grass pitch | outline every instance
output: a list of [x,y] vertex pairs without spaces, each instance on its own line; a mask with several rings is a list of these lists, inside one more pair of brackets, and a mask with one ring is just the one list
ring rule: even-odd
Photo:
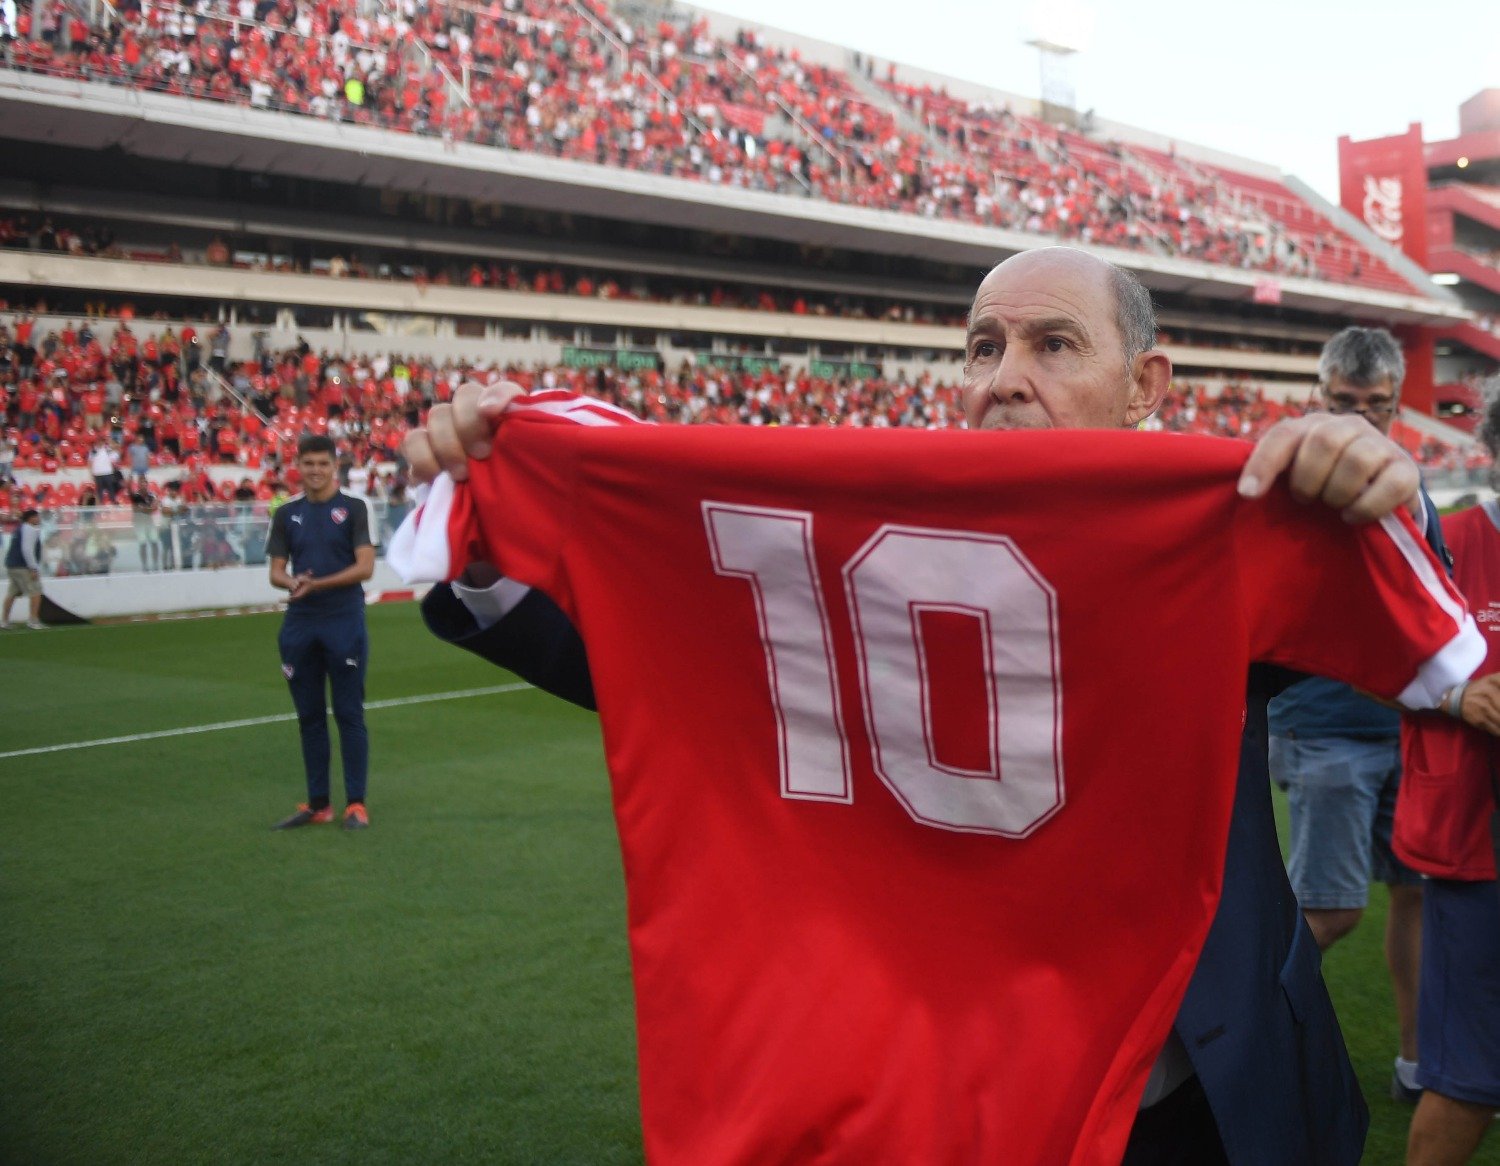
[[[303,781],[293,721],[0,760],[5,835],[0,857],[0,1161],[41,1166],[159,1163],[633,1163],[641,1160],[622,879],[595,718],[537,692],[523,691],[371,711],[371,831],[349,835],[331,826],[275,834],[267,828],[299,801]],[[275,649],[276,615],[9,633],[0,639],[0,752],[291,712]],[[1385,900],[1377,887],[1365,923],[1329,955],[1327,974],[1374,1117],[1366,1163],[1401,1163],[1409,1111],[1386,1099],[1396,1027],[1380,950]],[[371,609],[370,701],[497,685],[513,678],[428,637],[410,604]]]

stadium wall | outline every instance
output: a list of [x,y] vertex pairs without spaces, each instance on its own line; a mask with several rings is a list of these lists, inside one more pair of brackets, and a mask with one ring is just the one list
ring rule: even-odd
[[[91,620],[243,608],[273,608],[284,603],[285,593],[271,587],[265,565],[207,570],[81,576],[45,579],[43,591],[48,598],[74,615]],[[390,597],[410,598],[413,592],[384,561],[377,561],[374,575],[365,588],[367,603]]]
[[707,307],[694,305],[420,284],[408,281],[350,280],[321,276],[188,265],[165,266],[153,263],[15,251],[0,253],[0,283],[41,288],[55,287],[131,296],[151,294],[163,286],[163,275],[170,272],[170,295],[203,299],[470,318],[660,330],[716,336],[758,337],[959,351],[963,348],[962,329],[938,325]]

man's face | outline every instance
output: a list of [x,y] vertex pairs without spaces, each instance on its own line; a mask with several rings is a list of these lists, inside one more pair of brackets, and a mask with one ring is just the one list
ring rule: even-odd
[[1399,395],[1389,378],[1382,378],[1373,385],[1365,387],[1355,386],[1334,373],[1322,388],[1323,405],[1331,413],[1360,413],[1383,434],[1388,435],[1395,416]]
[[334,479],[335,465],[333,456],[326,452],[309,452],[298,456],[297,463],[303,481],[304,491],[309,494],[318,494],[328,489]]
[[971,311],[964,371],[963,400],[966,419],[970,429],[1097,428],[1122,427],[1140,418],[1130,417],[1133,386],[1116,317],[1115,299],[1106,265],[1080,252],[1060,248],[1021,253],[994,269],[980,285]]

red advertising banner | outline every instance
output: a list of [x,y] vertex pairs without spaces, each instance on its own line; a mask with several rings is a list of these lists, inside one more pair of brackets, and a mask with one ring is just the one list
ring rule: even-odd
[[718,104],[718,110],[727,124],[758,137],[764,137],[766,110],[753,107],[723,102]]
[[699,103],[693,111],[709,125],[724,125],[763,139],[767,114],[764,109],[721,101]]
[[1341,206],[1367,225],[1378,237],[1398,248],[1418,264],[1426,267],[1428,251],[1426,212],[1426,176],[1421,123],[1412,123],[1404,134],[1354,143],[1348,136],[1339,138]]
[[1264,304],[1279,304],[1282,300],[1282,286],[1279,280],[1271,277],[1263,277],[1256,280],[1253,287],[1252,302]]

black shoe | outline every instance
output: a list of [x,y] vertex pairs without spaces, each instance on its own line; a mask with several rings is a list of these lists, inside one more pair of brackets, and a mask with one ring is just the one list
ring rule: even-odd
[[301,804],[295,813],[277,823],[273,826],[274,830],[290,829],[307,825],[327,823],[333,821],[333,811],[331,806],[326,806],[318,810],[313,810],[306,804]]
[[1398,1074],[1393,1072],[1390,1087],[1390,1097],[1398,1103],[1415,1106],[1420,1100],[1424,1091],[1421,1087],[1408,1087],[1401,1080]]

